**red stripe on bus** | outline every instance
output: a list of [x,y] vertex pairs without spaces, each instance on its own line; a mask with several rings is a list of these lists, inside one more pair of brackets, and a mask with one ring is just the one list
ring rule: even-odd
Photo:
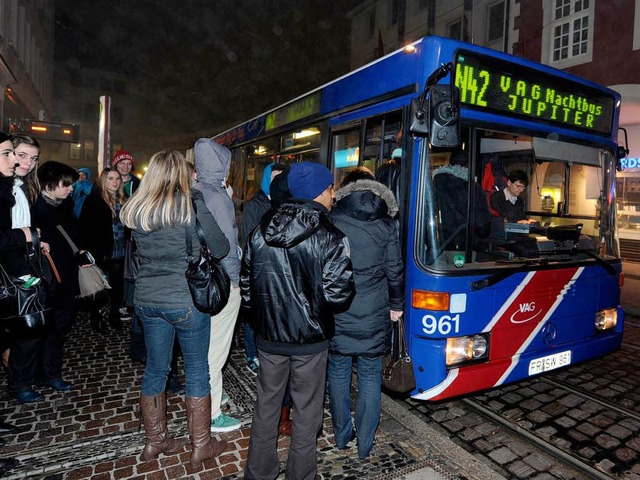
[[[490,360],[498,359],[509,360],[520,351],[538,325],[547,318],[549,312],[577,272],[578,268],[567,269],[535,272],[519,294],[513,300],[493,326],[491,330],[491,345]],[[511,365],[511,361],[504,361],[500,368],[491,368],[491,363],[469,369],[462,368],[451,385],[431,400],[436,400],[440,398],[460,395],[464,393],[490,388],[502,383],[501,378]],[[483,370],[480,376],[478,370]]]

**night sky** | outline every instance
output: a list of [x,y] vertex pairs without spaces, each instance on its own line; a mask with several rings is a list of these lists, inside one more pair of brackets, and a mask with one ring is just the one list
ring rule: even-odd
[[161,128],[185,132],[232,126],[347,72],[349,63],[349,22],[344,15],[359,1],[295,0],[223,0],[213,1],[191,0],[172,1],[162,0],[56,0],[55,57],[69,68],[98,67],[129,74],[144,80],[147,89],[146,102],[149,115],[160,119]]

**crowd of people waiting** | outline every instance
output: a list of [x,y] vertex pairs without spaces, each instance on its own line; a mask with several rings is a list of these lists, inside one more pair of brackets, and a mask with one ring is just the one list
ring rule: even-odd
[[[30,335],[2,326],[2,361],[9,378],[9,391],[19,403],[33,403],[45,400],[36,387],[42,384],[62,393],[75,387],[63,377],[64,340],[78,308],[78,271],[95,261],[107,275],[110,284],[108,316],[110,328],[120,329],[122,306],[131,308],[131,357],[145,362],[139,405],[147,440],[140,458],[145,461],[181,450],[187,441],[168,436],[166,408],[167,381],[175,371],[178,351],[184,360],[187,421],[193,467],[226,451],[226,441],[211,436],[240,428],[240,421],[221,412],[229,397],[222,387],[222,370],[229,353],[238,317],[243,325],[248,369],[256,376],[257,393],[245,474],[246,479],[275,479],[279,473],[277,435],[292,436],[285,476],[290,479],[313,479],[316,474],[316,438],[321,428],[325,390],[329,395],[336,449],[350,448],[356,440],[358,457],[365,460],[372,450],[380,415],[382,356],[389,351],[392,322],[403,316],[403,269],[396,220],[398,206],[393,193],[362,166],[348,173],[336,195],[333,176],[328,168],[313,162],[294,163],[290,168],[273,162],[265,168],[260,191],[242,206],[244,215],[239,236],[235,207],[226,184],[232,161],[230,151],[211,139],[199,139],[186,156],[176,151],[155,152],[141,181],[132,174],[134,159],[127,151],[117,151],[109,168],[104,168],[93,184],[90,170],[48,161],[39,166],[39,145],[33,138],[0,134],[0,263],[10,275],[22,275],[32,235],[39,235],[41,248],[50,255],[62,279],[49,296],[47,329]],[[185,277],[187,240],[198,246],[197,228],[201,229],[212,257],[217,258],[231,279],[231,293],[224,309],[214,317],[195,308]],[[140,265],[135,279],[124,279],[124,262],[132,244]],[[89,303],[91,326],[98,332],[106,330],[98,301]],[[359,377],[354,420],[351,415],[351,369]],[[14,467],[15,459],[1,459],[0,470]],[[13,426],[2,423],[0,435],[13,431]],[[80,247],[75,254],[66,236]]]

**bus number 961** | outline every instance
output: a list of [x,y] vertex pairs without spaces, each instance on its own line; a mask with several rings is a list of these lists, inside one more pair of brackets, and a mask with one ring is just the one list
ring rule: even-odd
[[448,315],[444,315],[437,320],[433,315],[426,315],[422,318],[423,332],[429,335],[436,333],[436,332],[442,335],[448,335],[452,333],[459,333],[459,314],[452,317]]

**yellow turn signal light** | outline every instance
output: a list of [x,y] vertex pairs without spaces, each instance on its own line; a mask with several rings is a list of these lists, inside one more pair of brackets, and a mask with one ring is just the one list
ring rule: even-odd
[[450,294],[446,292],[436,292],[417,290],[412,290],[412,307],[415,308],[427,310],[448,311],[450,307]]

